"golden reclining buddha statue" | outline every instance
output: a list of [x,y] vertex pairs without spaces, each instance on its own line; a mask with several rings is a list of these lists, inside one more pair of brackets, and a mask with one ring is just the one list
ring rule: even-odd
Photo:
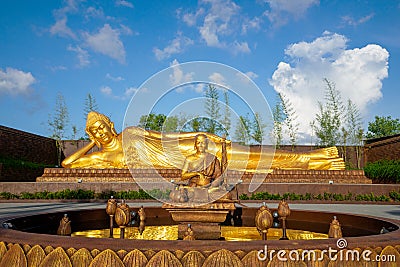
[[[318,149],[302,153],[280,150],[275,150],[271,148],[261,149],[237,144],[213,134],[201,132],[170,132],[166,133],[147,130],[133,126],[126,127],[119,135],[115,130],[113,122],[105,115],[93,111],[88,114],[86,126],[86,131],[90,139],[90,143],[69,156],[62,162],[62,166],[66,168],[173,168],[182,169],[186,159],[196,151],[194,144],[197,135],[202,134],[208,138],[208,151],[221,160],[221,147],[224,142],[226,147],[227,169],[234,170],[261,173],[267,173],[274,169],[331,170],[345,170],[344,160],[338,155],[337,147]],[[95,146],[100,147],[99,151],[88,153]]]

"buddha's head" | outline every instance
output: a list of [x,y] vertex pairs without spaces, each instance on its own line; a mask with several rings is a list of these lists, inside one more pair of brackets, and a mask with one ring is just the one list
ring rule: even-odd
[[100,147],[111,142],[117,135],[114,125],[107,116],[94,111],[88,113],[86,125],[86,133],[88,134],[90,139],[95,141],[97,146]]
[[194,144],[194,148],[199,152],[205,152],[207,150],[208,146],[208,139],[206,135],[204,134],[199,134],[195,136]]

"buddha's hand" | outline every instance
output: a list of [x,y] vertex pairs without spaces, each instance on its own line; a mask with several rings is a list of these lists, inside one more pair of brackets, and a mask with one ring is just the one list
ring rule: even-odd
[[225,142],[227,144],[231,144],[231,140],[227,140],[226,138],[218,136],[213,136],[210,138],[213,142],[217,143],[221,143]]
[[91,139],[90,138],[90,143],[87,145],[92,148],[92,147],[96,146],[96,144],[95,140]]

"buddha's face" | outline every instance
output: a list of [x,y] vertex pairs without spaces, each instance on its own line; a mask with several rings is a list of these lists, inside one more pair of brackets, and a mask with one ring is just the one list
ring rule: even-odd
[[90,128],[89,126],[89,130],[95,139],[102,144],[102,145],[107,144],[112,141],[114,137],[110,127],[111,126],[101,120],[98,121],[96,121]]
[[205,152],[207,148],[207,145],[208,141],[206,137],[202,136],[198,136],[195,142],[195,147],[198,152]]

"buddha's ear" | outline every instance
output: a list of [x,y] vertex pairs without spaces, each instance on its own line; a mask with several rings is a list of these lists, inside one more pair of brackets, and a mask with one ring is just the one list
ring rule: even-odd
[[112,122],[110,122],[110,128],[113,135],[116,136],[118,135],[114,127],[114,123]]

